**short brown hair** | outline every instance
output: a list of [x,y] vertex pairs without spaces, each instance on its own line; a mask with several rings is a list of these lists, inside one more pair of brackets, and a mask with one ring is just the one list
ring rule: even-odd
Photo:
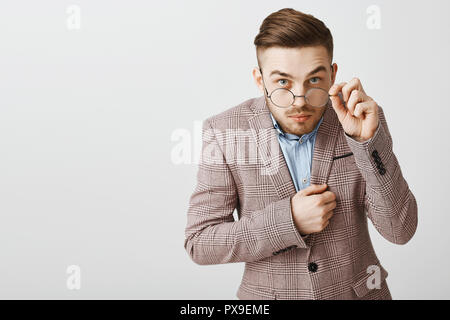
[[325,47],[329,54],[331,62],[333,58],[333,40],[331,32],[322,21],[309,14],[304,13],[290,8],[285,8],[272,13],[265,18],[260,27],[259,34],[255,37],[254,42],[257,52],[258,65],[260,66],[260,62],[258,54],[260,50],[272,47],[282,47],[289,48],[314,46],[321,45]]

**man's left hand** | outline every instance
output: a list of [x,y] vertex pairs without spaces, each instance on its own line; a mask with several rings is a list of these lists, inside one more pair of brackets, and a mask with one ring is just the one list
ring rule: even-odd
[[[366,95],[359,79],[354,77],[349,83],[343,82],[332,86],[329,91],[331,101],[333,107],[346,134],[350,136],[357,141],[362,142],[372,138],[379,124],[378,109],[377,103],[370,97]],[[337,95],[341,90],[345,104],[341,102],[341,98]]]

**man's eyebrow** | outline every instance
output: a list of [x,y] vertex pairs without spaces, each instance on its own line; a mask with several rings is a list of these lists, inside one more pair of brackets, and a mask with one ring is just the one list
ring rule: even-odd
[[276,74],[284,77],[293,79],[295,77],[287,73],[277,70],[273,70],[270,74],[269,76],[275,75]]
[[[288,78],[294,79],[295,77],[287,73],[277,70],[273,70],[270,74],[269,76],[271,76],[275,74]],[[326,67],[322,65],[320,65],[313,70],[308,73],[306,77],[310,76],[321,71],[327,71]]]
[[319,66],[307,74],[307,77],[312,75],[321,71],[327,71],[327,68],[325,66],[321,65]]

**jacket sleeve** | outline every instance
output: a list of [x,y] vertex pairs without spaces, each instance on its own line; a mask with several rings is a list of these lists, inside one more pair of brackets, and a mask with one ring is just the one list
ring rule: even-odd
[[292,215],[290,198],[285,198],[274,202],[263,209],[247,213],[235,221],[233,214],[235,209],[239,210],[239,202],[237,188],[231,171],[225,160],[224,154],[207,118],[203,124],[202,137],[203,141],[197,176],[197,183],[194,191],[190,198],[188,207],[184,246],[191,259],[196,263],[202,265],[257,261],[296,247],[303,248],[307,247],[304,241],[308,236],[302,237],[294,224]]
[[377,230],[384,238],[393,243],[398,244],[406,244],[413,236],[417,228],[417,203],[415,198],[402,174],[398,161],[393,151],[393,142],[388,127],[383,110],[379,105],[379,125],[373,137],[367,141],[359,142],[345,134],[348,144],[355,156],[356,163],[366,183],[365,208],[368,216]]

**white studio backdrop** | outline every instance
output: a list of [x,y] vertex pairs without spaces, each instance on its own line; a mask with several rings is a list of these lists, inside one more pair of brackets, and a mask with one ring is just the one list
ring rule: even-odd
[[[369,226],[377,256],[389,272],[388,283],[394,299],[450,299],[449,217],[450,209],[447,184],[449,180],[449,106],[450,44],[450,1],[229,1],[48,1],[16,1],[0,2],[0,299],[234,299],[243,271],[244,263],[200,266],[191,261],[183,246],[188,201],[196,183],[197,166],[194,160],[200,141],[198,131],[204,119],[234,106],[247,99],[262,95],[253,83],[251,69],[257,64],[253,42],[264,17],[286,6],[311,14],[325,22],[332,32],[335,45],[334,60],[339,66],[336,82],[347,81],[356,76],[360,78],[367,93],[383,107],[394,142],[394,150],[406,179],[418,202],[419,223],[415,237],[403,247],[390,243]],[[172,156],[180,135],[189,136],[193,154],[181,164]],[[71,281],[74,274],[79,275],[78,282]]]

